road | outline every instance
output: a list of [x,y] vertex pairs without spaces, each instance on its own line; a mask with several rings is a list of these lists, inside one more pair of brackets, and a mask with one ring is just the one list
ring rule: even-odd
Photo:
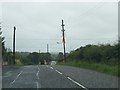
[[4,66],[3,69],[2,77],[3,75],[2,84],[3,82],[2,87],[5,88],[33,88],[37,90],[39,88],[81,88],[85,90],[88,90],[88,88],[118,88],[118,78],[114,76],[108,75],[101,73],[85,69],[78,68],[74,67],[67,66],[53,65],[30,65],[28,66]]

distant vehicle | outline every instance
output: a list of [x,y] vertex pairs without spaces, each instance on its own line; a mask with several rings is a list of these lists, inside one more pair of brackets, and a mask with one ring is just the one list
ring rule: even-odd
[[41,63],[41,65],[47,65],[49,63],[45,60],[42,60]]
[[51,60],[50,65],[56,65],[56,61],[52,61]]

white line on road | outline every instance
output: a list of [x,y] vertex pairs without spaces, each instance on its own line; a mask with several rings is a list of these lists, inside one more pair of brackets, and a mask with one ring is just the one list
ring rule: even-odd
[[40,70],[39,65],[38,66],[38,70]]
[[11,82],[12,85],[22,73],[24,71],[21,71],[14,80],[14,81]]
[[12,84],[17,80],[15,80],[10,83]]
[[36,74],[36,75],[39,80],[39,70]]
[[52,69],[53,69],[53,67],[49,67]]
[[38,69],[39,70],[40,70],[39,66]]
[[88,90],[88,89],[79,83],[69,77],[67,77],[67,78],[79,86],[87,90]]
[[37,90],[39,89],[39,84],[40,83],[36,82],[37,88]]
[[4,74],[9,74],[13,71],[9,71]]
[[56,70],[55,71],[62,75],[62,73],[60,71]]
[[3,76],[4,77],[8,77],[12,75],[12,71],[10,71],[6,72]]

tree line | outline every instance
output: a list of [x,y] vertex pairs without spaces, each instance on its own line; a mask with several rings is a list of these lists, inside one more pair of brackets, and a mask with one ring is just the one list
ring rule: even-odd
[[[35,64],[44,63],[45,60],[47,64],[48,63],[52,60],[54,59],[52,58],[50,53],[43,53],[31,52],[33,53],[25,52],[16,52],[15,56],[15,60],[17,63],[17,61],[21,62],[21,64],[27,65],[31,64]],[[12,53],[11,49],[5,47],[5,37],[2,36],[2,29],[0,24],[0,40],[1,42],[0,43],[2,43],[2,64],[5,65],[13,65],[13,51]]]
[[50,53],[41,53],[33,52],[31,53],[30,53],[26,56],[22,56],[21,59],[20,59],[23,64],[28,65],[32,65],[41,64],[45,64],[46,61],[46,64],[49,64],[51,60],[52,62],[53,58],[52,58]]
[[[48,63],[49,65],[50,61],[54,60],[53,57],[52,58],[50,53],[43,53],[31,52],[33,53],[27,52],[16,52],[15,57],[15,61],[17,65],[18,63],[16,62],[20,62],[22,66],[23,65],[34,65],[41,64],[45,64],[45,61],[47,65]],[[6,62],[6,65],[12,65],[13,57],[13,53],[12,52],[7,50],[6,53],[7,54],[3,54],[4,58],[3,57],[3,62]]]
[[81,47],[79,48],[74,51],[73,51],[68,55],[67,60],[70,61],[68,60],[83,61],[90,62],[103,63],[112,65],[116,65],[120,64],[120,59],[119,61],[120,55],[119,56],[120,50],[120,42],[113,45],[107,44],[92,45],[90,44],[83,47]]
[[[72,51],[68,54],[67,55],[67,61],[71,60],[80,61],[92,62],[103,63],[112,65],[116,65],[120,64],[120,59],[119,61],[120,55],[119,56],[120,51],[120,37],[118,43],[114,44],[115,45],[108,44],[104,44],[94,45],[90,44],[83,47],[81,47],[73,51]],[[15,57],[18,61],[19,59],[21,63],[26,64],[38,64],[40,62],[44,62],[42,61],[46,60],[46,62],[50,62],[51,60],[55,60],[62,61],[63,57],[63,53],[61,51],[55,59],[52,57],[50,53],[39,53],[35,52],[31,53],[28,53],[24,55],[20,52],[17,52]],[[10,65],[14,62],[12,62],[13,58],[13,55],[11,50],[6,48],[5,47],[5,39],[2,35],[1,24],[0,27],[0,35],[2,46],[2,52],[3,64],[4,62]]]

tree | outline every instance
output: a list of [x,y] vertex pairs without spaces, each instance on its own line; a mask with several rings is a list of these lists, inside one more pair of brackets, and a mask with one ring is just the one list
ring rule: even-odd
[[63,61],[63,53],[61,52],[60,51],[57,57],[57,59],[59,62]]
[[26,57],[30,60],[31,64],[38,64],[39,63],[39,59],[37,58],[39,58],[39,54],[36,52],[32,52],[34,53],[31,53]]
[[[7,59],[6,58],[5,40],[4,39],[6,39],[2,36],[2,29],[0,24],[0,39],[1,39],[1,44],[2,44],[2,58],[3,58],[3,62],[7,62]],[[1,24],[1,23],[0,23]]]
[[2,30],[0,25],[0,34],[2,45],[2,55],[4,55],[6,51],[5,47],[5,43],[4,39],[6,38],[2,37]]
[[44,62],[45,60],[48,65],[49,63],[49,62],[53,60],[53,59],[50,53],[40,53],[39,56],[39,61],[42,63],[46,63]]

